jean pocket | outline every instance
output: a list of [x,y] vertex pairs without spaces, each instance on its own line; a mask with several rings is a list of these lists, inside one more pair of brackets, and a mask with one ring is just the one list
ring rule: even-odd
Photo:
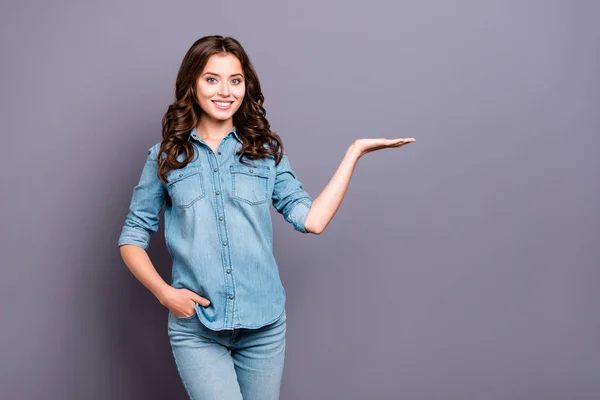
[[197,316],[196,311],[195,309],[194,312],[192,315],[188,316],[180,317],[171,312],[174,317],[178,320],[181,321],[185,321],[190,320]]
[[166,175],[168,193],[174,205],[180,208],[186,208],[190,207],[205,195],[201,168],[194,166],[181,169],[170,170]]
[[266,165],[257,165],[253,166],[239,165],[231,165],[230,169],[232,185],[232,198],[254,205],[265,203],[269,197],[269,187],[270,167]]

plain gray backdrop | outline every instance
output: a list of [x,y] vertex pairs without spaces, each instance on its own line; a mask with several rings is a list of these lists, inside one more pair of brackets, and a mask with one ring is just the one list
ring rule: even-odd
[[[293,168],[309,193],[316,198],[332,176],[353,139],[367,137],[415,137],[417,141],[402,148],[379,150],[359,160],[342,205],[323,235],[301,235],[273,209],[275,253],[287,294],[288,334],[281,400],[320,399],[600,399],[600,216],[600,135],[599,3],[588,1],[476,1],[328,2],[84,1],[4,1],[0,9],[2,154],[2,239],[0,399],[185,399],[167,337],[167,310],[133,277],[120,258],[116,243],[149,147],[161,139],[160,120],[172,100],[176,74],[184,54],[196,39],[209,34],[232,35],[243,44],[260,75],[270,127],[282,136]],[[148,255],[168,283],[171,265],[164,241],[162,226],[151,242]]]

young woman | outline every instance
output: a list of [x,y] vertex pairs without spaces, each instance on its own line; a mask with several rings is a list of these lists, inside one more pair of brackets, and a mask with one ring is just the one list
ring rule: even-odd
[[[264,99],[257,74],[241,44],[231,37],[207,36],[196,41],[185,55],[176,79],[175,99],[162,119],[163,139],[148,149],[148,154],[139,182],[134,188],[129,210],[118,241],[123,261],[139,281],[152,292],[168,310],[168,334],[178,372],[191,399],[262,400],[278,399],[284,363],[286,323],[285,303],[286,295],[280,279],[273,251],[270,203],[300,233],[321,234],[341,204],[357,161],[364,154],[379,149],[402,146],[416,140],[412,138],[386,139],[359,139],[350,145],[337,171],[319,196],[313,200],[305,190],[291,167],[280,136],[271,130],[262,104]],[[167,284],[156,271],[146,252],[151,234],[157,231],[162,206],[165,205],[165,241],[173,261],[171,285]]]

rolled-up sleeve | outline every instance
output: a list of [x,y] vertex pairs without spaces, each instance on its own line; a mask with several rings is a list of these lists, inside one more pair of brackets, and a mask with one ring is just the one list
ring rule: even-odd
[[125,244],[130,244],[138,246],[144,249],[148,248],[150,240],[150,235],[154,233],[158,230],[159,222],[159,215],[165,199],[165,189],[157,174],[158,170],[157,158],[159,143],[148,149],[148,155],[139,180],[133,191],[128,212],[118,240],[119,247]]
[[294,229],[302,233],[309,233],[304,227],[307,216],[312,205],[313,200],[309,194],[303,189],[303,186],[292,169],[286,152],[284,152],[281,161],[276,167],[276,174],[274,188],[272,196],[272,203],[275,209],[283,216],[285,220],[293,225]]

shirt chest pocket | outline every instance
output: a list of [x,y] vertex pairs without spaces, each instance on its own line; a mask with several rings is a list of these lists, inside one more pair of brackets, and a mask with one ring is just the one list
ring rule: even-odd
[[171,199],[173,204],[179,208],[186,208],[190,207],[199,200],[205,196],[202,173],[200,167],[185,167],[182,169],[170,170],[166,175],[167,185],[167,190]]
[[270,167],[266,165],[247,166],[245,165],[231,165],[230,168],[232,187],[232,197],[236,199],[252,205],[256,205],[264,203],[269,199],[269,185]]

